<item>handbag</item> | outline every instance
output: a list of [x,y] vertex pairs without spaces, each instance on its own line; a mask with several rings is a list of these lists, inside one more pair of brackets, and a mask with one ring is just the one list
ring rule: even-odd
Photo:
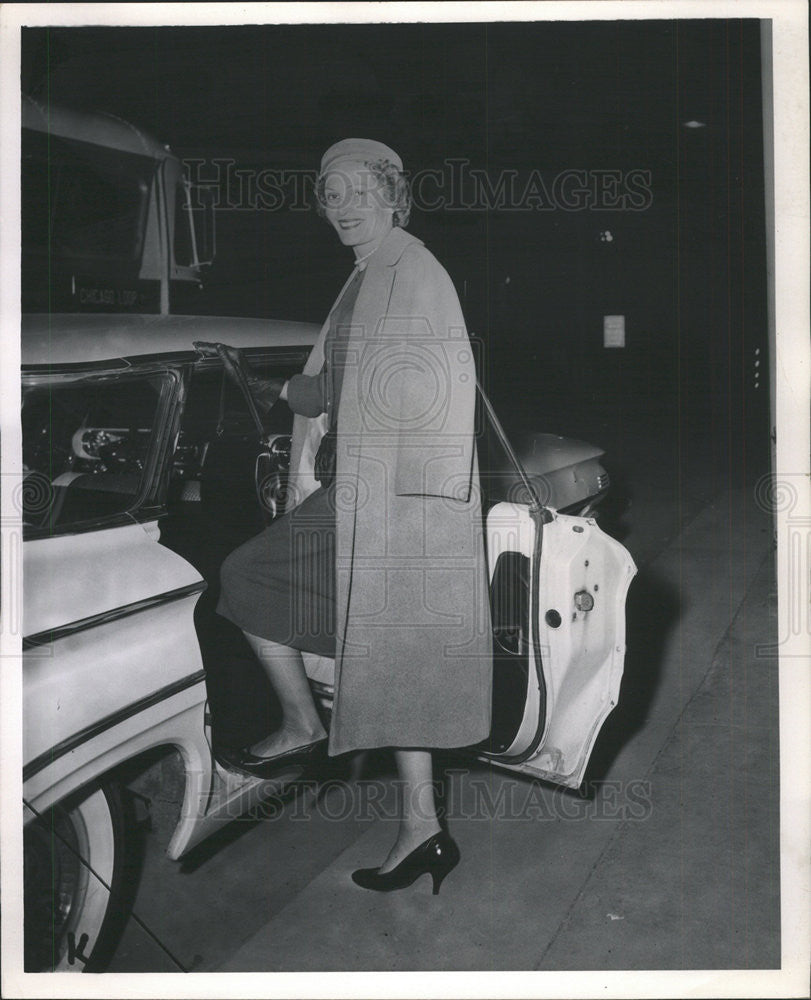
[[337,449],[337,432],[336,428],[330,428],[323,436],[319,445],[314,462],[314,477],[323,489],[327,489],[334,483],[336,475]]

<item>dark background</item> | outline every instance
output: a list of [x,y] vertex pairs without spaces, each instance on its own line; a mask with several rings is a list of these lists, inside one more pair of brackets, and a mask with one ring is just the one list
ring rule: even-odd
[[[460,293],[470,330],[482,340],[482,375],[508,424],[588,437],[622,455],[624,441],[654,425],[661,447],[677,451],[698,442],[719,469],[768,459],[768,399],[760,44],[757,20],[159,28],[24,29],[22,90],[69,106],[107,110],[134,122],[187,158],[232,159],[237,169],[315,170],[325,147],[348,134],[378,138],[397,148],[409,170],[440,169],[449,158],[466,158],[495,182],[504,168],[526,177],[537,167],[547,184],[566,169],[650,171],[652,200],[643,211],[442,209],[414,212],[410,227],[447,266]],[[348,269],[348,256],[315,211],[218,210],[218,258],[187,310],[322,321]],[[601,317],[612,312],[626,315],[626,349],[604,349]]]

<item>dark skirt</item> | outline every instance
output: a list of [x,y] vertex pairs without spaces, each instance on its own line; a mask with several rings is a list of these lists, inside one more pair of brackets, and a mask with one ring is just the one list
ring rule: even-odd
[[320,488],[289,513],[277,518],[267,528],[231,553],[221,567],[221,593],[217,612],[250,634],[301,650],[333,658],[335,654],[335,522],[334,489]]

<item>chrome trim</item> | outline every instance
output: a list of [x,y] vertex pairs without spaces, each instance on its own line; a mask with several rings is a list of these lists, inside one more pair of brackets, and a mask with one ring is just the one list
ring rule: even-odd
[[201,581],[128,604],[51,629],[42,631],[23,638],[22,645],[24,650],[49,644],[86,630],[118,620],[151,608],[185,598],[196,593],[202,593],[207,587],[206,581]]
[[313,680],[308,678],[308,681],[314,693],[319,696],[330,699],[334,697],[334,686],[323,682]]
[[162,688],[150,695],[144,697],[88,726],[39,755],[23,767],[23,781],[27,781],[58,759],[74,750],[78,747],[129,718],[205,680],[205,671],[201,670]]
[[[201,359],[193,349],[179,351],[158,351],[151,353],[114,357],[107,360],[45,363],[27,362],[22,365],[22,376],[26,383],[32,386],[50,382],[81,380],[86,377],[142,373],[151,374],[167,370],[177,370],[177,366],[193,364],[196,368],[222,368],[222,362],[217,358]],[[277,362],[281,364],[303,364],[311,349],[311,344],[280,347],[253,347],[241,349],[252,360]]]
[[24,363],[21,368],[22,384],[27,387],[36,387],[49,384],[58,385],[87,380],[96,381],[108,377],[115,380],[123,375],[152,375],[166,373],[177,373],[178,366],[191,360],[189,352],[174,354],[168,352],[164,354],[156,354],[130,360],[123,358],[112,358],[107,360],[51,363]]
[[165,505],[141,506],[136,510],[117,513],[75,522],[53,528],[24,525],[24,541],[38,541],[44,539],[84,534],[88,532],[138,524],[144,525],[155,522],[167,513]]

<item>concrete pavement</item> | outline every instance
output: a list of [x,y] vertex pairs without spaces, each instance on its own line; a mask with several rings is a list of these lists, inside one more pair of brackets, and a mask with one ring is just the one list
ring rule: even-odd
[[[439,897],[431,898],[428,878],[393,894],[374,894],[355,887],[348,878],[353,868],[373,864],[384,856],[394,835],[393,820],[366,821],[351,842],[229,956],[214,967],[223,971],[270,971],[524,969],[767,968],[779,965],[779,903],[777,661],[757,657],[754,647],[775,632],[768,599],[773,588],[769,522],[744,489],[720,494],[687,525],[670,546],[641,570],[629,598],[629,654],[620,702],[597,743],[584,796],[535,784],[495,768],[450,769],[451,829],[462,850],[462,864],[446,879]],[[311,818],[317,827],[331,826],[339,839],[346,806],[325,803]]]

